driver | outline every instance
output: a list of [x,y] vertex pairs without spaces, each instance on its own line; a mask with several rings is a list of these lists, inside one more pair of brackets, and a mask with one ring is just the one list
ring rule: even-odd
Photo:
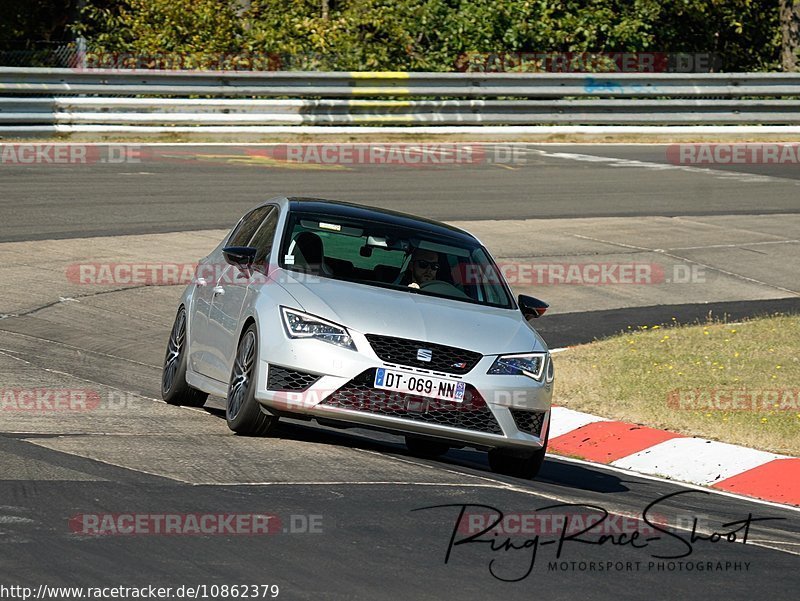
[[411,267],[411,282],[408,287],[418,288],[423,284],[437,279],[437,275],[439,267],[439,254],[433,251],[421,249],[416,249],[413,254],[410,265]]

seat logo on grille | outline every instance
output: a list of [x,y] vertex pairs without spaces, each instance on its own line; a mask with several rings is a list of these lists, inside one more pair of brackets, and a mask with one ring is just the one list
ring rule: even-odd
[[432,359],[432,350],[428,349],[418,349],[416,357],[418,361],[430,362]]

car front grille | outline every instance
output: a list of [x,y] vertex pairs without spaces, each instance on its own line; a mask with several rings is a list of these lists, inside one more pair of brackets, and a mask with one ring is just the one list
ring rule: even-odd
[[268,371],[267,388],[271,390],[282,391],[302,391],[307,389],[318,380],[320,376],[295,370],[281,366],[269,364]]
[[[388,363],[423,368],[428,370],[454,374],[464,374],[470,371],[482,357],[480,353],[439,344],[372,334],[367,334],[366,337],[373,349],[380,359]],[[418,358],[419,350],[430,351],[430,362]]]
[[511,414],[518,429],[522,432],[536,436],[540,436],[544,419],[544,412],[530,411],[515,409],[510,409]]
[[389,416],[420,422],[492,434],[502,434],[501,428],[478,391],[472,385],[467,385],[462,403],[373,388],[375,370],[371,369],[364,372],[346,384],[321,403],[333,407]]

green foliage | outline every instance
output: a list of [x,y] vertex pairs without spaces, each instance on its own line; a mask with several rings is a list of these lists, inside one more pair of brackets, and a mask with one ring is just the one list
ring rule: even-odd
[[451,71],[465,53],[532,52],[689,52],[718,54],[726,70],[742,70],[776,68],[779,44],[778,3],[761,0],[329,0],[327,17],[323,15],[323,0],[127,0],[89,0],[81,24],[75,31],[86,36],[94,50],[139,53],[183,53],[191,56],[218,53],[281,57],[272,65],[290,69]]
[[125,0],[114,2],[90,2],[85,9],[81,23],[74,27],[75,33],[88,38],[90,52],[127,53],[150,60],[157,66],[210,68],[231,67],[226,61],[229,57],[240,53],[245,40],[243,36],[243,22],[237,13],[238,7],[236,0]]
[[252,49],[262,49],[296,57],[313,56],[321,68],[364,69],[452,70],[460,55],[471,52],[536,52],[632,50],[646,48],[650,37],[646,22],[638,17],[629,17],[635,0],[602,0],[588,6],[583,2],[560,3],[546,0],[355,0],[337,2],[328,19],[322,19],[317,0],[296,0],[285,2],[254,0],[248,16],[252,21]]

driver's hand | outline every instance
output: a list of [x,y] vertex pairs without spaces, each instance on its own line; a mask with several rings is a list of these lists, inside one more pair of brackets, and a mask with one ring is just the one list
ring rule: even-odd
[[413,282],[409,284],[408,287],[411,288],[419,289],[421,287],[415,282]]

